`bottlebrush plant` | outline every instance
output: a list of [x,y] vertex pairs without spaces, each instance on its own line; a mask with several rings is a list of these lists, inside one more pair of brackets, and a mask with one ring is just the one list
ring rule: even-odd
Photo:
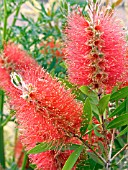
[[[54,170],[81,170],[85,169],[92,170],[107,169],[105,170],[128,169],[128,163],[127,151],[128,145],[128,102],[127,69],[128,63],[127,44],[125,32],[119,20],[115,16],[113,10],[104,7],[96,1],[81,3],[77,7],[77,3],[70,8],[70,4],[65,1],[61,1],[61,13],[66,16],[66,22],[62,32],[64,44],[63,53],[61,50],[60,44],[53,40],[42,44],[39,42],[38,46],[44,46],[40,50],[44,53],[49,53],[50,48],[51,57],[59,57],[64,55],[64,61],[67,67],[67,74],[65,79],[56,77],[52,75],[40,65],[36,61],[32,56],[22,49],[21,44],[18,45],[10,41],[7,32],[7,20],[6,16],[7,4],[4,0],[4,11],[5,13],[2,44],[1,43],[0,67],[0,147],[0,163],[2,168],[6,169],[5,161],[3,133],[4,127],[12,118],[15,118],[19,135],[19,139],[22,144],[19,155],[23,148],[24,155],[24,159],[22,158],[20,164],[21,169]],[[19,165],[15,165],[17,161],[17,147],[15,151],[11,164],[10,169],[18,169]],[[8,102],[10,109],[10,115],[6,116],[3,112],[4,102]],[[58,51],[59,47],[61,52]],[[27,161],[29,158],[29,164]]]

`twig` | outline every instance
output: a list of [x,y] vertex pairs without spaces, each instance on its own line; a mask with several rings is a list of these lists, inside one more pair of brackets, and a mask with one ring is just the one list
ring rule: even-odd
[[108,157],[108,160],[112,159],[111,158],[112,153],[112,149],[114,141],[115,131],[115,129],[113,129],[112,137],[110,145],[110,149]]
[[123,151],[128,147],[128,142],[124,147],[113,156],[111,160],[112,161]]
[[4,143],[4,131],[2,125],[1,127],[1,123],[3,120],[3,113],[4,99],[4,92],[0,90],[0,163],[3,168],[5,168],[5,150],[4,146],[5,148]]
[[110,148],[108,156],[108,160],[106,165],[106,169],[110,170],[111,169],[110,165],[111,167],[111,163],[112,149],[114,141],[115,129],[113,129],[112,137],[110,145]]
[[124,154],[121,159],[117,162],[117,166],[118,165],[120,164],[122,160],[127,158],[127,155],[124,156]]
[[4,127],[10,120],[15,113],[13,110],[11,113],[10,111],[10,114],[2,124],[1,122],[1,126]]
[[106,160],[98,153],[87,143],[80,137],[76,135],[73,136],[76,137],[81,141],[82,141],[82,143],[92,151],[93,151],[94,154],[105,164],[106,164]]
[[24,150],[24,158],[22,164],[21,170],[25,170],[25,169],[27,162],[28,157],[26,152]]
[[4,21],[3,34],[3,35],[2,41],[3,45],[6,38],[6,34],[7,26],[7,16],[8,18],[7,13],[7,4],[6,0],[4,0]]
[[[16,11],[14,18],[11,26],[12,29],[15,25],[17,20],[17,19],[20,9],[20,8],[23,3],[21,0],[16,9]],[[8,37],[6,38],[10,38],[11,30],[11,28],[8,33]]]
[[104,118],[102,114],[101,118],[102,122],[102,127],[103,131],[102,132],[104,136],[105,142],[104,140],[105,149],[106,157],[108,154],[108,149],[107,136],[104,124],[105,122],[104,123]]

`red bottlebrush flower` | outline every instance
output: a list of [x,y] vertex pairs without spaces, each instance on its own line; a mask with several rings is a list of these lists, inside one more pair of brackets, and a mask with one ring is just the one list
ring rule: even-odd
[[[29,65],[32,65],[31,62],[32,59],[29,56],[25,57],[24,55],[20,56],[19,54],[24,52],[20,52],[21,50],[17,48],[17,46],[11,44],[10,48],[10,44],[6,46],[4,50],[5,58],[15,65],[15,70],[20,72],[20,74],[23,78],[24,81],[27,86],[32,86],[29,88],[30,87],[26,87],[30,89],[30,91],[27,89],[22,89],[23,96],[26,93],[28,93],[30,100],[35,103],[36,107],[37,110],[42,111],[40,110],[45,111],[45,112],[44,116],[51,120],[52,120],[56,127],[57,127],[71,133],[78,133],[78,128],[80,127],[82,111],[82,105],[74,100],[74,96],[71,94],[70,90],[65,90],[65,89],[57,79],[54,79],[39,66],[36,66],[35,62],[33,67],[29,67]],[[17,52],[15,53],[9,50],[13,45],[13,50]],[[18,55],[17,60],[15,60],[16,57],[17,53]],[[25,62],[23,64],[22,60]],[[23,58],[21,61],[21,56],[22,58]],[[13,58],[14,55],[14,60]],[[29,61],[30,58],[30,63]],[[78,127],[77,129],[75,128]]]
[[7,94],[8,96],[13,98],[13,99],[17,98],[16,99],[22,94],[21,91],[20,91],[14,87],[10,80],[10,76],[7,70],[4,68],[3,67],[1,63],[1,59],[0,61],[0,88],[4,90]]
[[[45,111],[41,110],[40,111],[36,109],[35,110],[35,105],[32,103],[27,102],[20,96],[22,95],[21,91],[13,86],[10,80],[10,76],[7,71],[3,68],[0,67],[0,87],[2,87],[7,93],[11,99],[10,104],[14,106],[13,109],[17,110],[16,115],[16,117],[18,121],[18,126],[20,133],[20,138],[22,143],[25,147],[26,151],[31,149],[37,144],[45,141],[49,142],[53,141],[53,144],[57,144],[58,146],[61,142],[64,143],[70,143],[70,138],[65,136],[65,132],[61,131],[57,131],[57,127],[54,127],[54,124],[50,122],[52,120],[48,120],[43,117],[43,113],[45,116]],[[33,154],[29,155],[29,157],[32,163],[36,164],[38,169],[42,170],[44,169],[49,170],[53,170],[62,169],[63,166],[68,157],[73,152],[68,150],[63,152],[59,151],[49,151],[38,154]],[[19,167],[23,163],[19,162],[20,161],[22,160],[20,158],[18,162]],[[16,158],[18,154],[17,147],[16,145],[16,147]],[[71,141],[71,143],[79,143],[77,142]],[[19,149],[19,144],[18,147]]]
[[81,85],[90,84],[91,82],[90,75],[92,71],[91,67],[89,66],[90,62],[89,58],[85,57],[90,53],[92,47],[88,46],[87,41],[93,36],[91,31],[86,31],[89,26],[88,22],[81,16],[77,14],[72,14],[68,19],[68,27],[66,30],[67,35],[67,39],[65,43],[66,48],[65,49],[66,57],[68,60],[67,59],[69,77],[71,82]]
[[94,14],[94,18],[92,20],[88,20],[83,16],[76,13],[72,13],[68,18],[68,25],[65,32],[67,36],[65,43],[65,51],[67,60],[69,77],[70,81],[76,84],[81,85],[92,85],[92,87],[97,88],[101,87],[102,88],[107,88],[111,89],[117,83],[123,80],[122,72],[124,72],[124,62],[125,50],[126,42],[123,30],[118,20],[108,13],[104,12],[104,13],[101,12]]
[[[53,144],[55,144],[59,145],[62,140],[62,142],[66,139],[62,139],[64,138],[64,134],[63,130],[61,133],[58,132],[56,127],[51,123],[51,121],[44,118],[43,117],[43,111],[39,111],[41,112],[35,110],[35,106],[32,104],[26,103],[26,101],[22,101],[22,106],[17,110],[16,115],[19,125],[20,138],[22,143],[26,148],[26,150],[30,150],[31,149],[37,144],[43,142],[49,142],[53,141]],[[32,163],[36,164],[38,169],[42,170],[43,169],[49,170],[50,168],[51,170],[53,169],[57,170],[60,166],[61,164],[61,168],[62,168],[66,160],[71,153],[71,151],[59,152],[58,153],[60,160],[59,158],[59,162],[57,161],[58,159],[56,156],[57,155],[57,151],[48,151],[46,152],[45,152],[37,154],[30,154],[29,157],[32,162]]]
[[[38,169],[43,170],[43,169],[48,170],[61,170],[63,167],[66,161],[72,152],[73,151],[65,151],[60,153],[56,153],[56,151],[47,151],[47,152],[31,155],[30,154],[30,159],[38,165]],[[72,169],[75,170],[75,168]]]
[[[15,89],[11,95],[11,89],[9,89],[9,93],[11,97],[11,103],[14,107],[16,111],[16,117],[18,121],[19,126],[20,138],[27,151],[31,149],[38,143],[45,142],[49,142],[53,141],[53,144],[57,144],[57,145],[70,143],[70,139],[74,134],[78,134],[81,122],[82,109],[82,105],[75,100],[73,95],[71,94],[70,90],[66,90],[57,79],[54,79],[39,66],[36,62],[17,47],[13,44],[5,45],[4,54],[4,61],[11,64],[8,66],[13,68],[11,69],[14,70],[18,73],[13,72],[11,73],[12,81],[15,87],[12,87]],[[67,151],[59,154],[59,158],[56,159],[55,155],[53,156],[48,153],[52,152],[47,152],[39,154],[30,155],[32,162],[37,164],[37,169],[49,169],[50,165],[52,168],[52,170],[64,165],[64,163],[67,157],[65,159],[65,154],[68,155],[69,156],[71,152]],[[17,96],[13,98],[14,94],[15,92]],[[59,159],[59,163],[54,163]],[[52,161],[44,162],[49,159]],[[4,89],[8,91],[8,87]]]
[[[5,44],[4,49],[4,55],[6,58],[3,57],[4,60],[2,61],[6,62],[4,64],[10,63],[8,64],[13,65],[12,70],[16,67],[13,66],[16,65],[17,69],[18,70],[19,70],[21,69],[17,67],[19,66],[17,65],[22,64],[22,68],[23,67],[27,65],[30,69],[32,67],[36,67],[38,65],[36,61],[24,51],[23,50],[19,50],[18,46],[13,44],[14,43],[8,43],[10,44]],[[13,59],[13,64],[12,62]]]

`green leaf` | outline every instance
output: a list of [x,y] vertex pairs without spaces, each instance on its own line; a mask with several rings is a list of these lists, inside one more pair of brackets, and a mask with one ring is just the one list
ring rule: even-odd
[[67,66],[65,62],[61,62],[59,65],[64,68],[67,69]]
[[16,163],[14,162],[12,162],[10,169],[11,170],[19,170],[19,168],[18,168]]
[[81,146],[75,150],[69,157],[66,162],[63,168],[61,169],[64,170],[71,170],[79,157],[84,147],[85,146]]
[[31,169],[36,169],[36,165],[34,164],[29,164],[29,167],[33,168]]
[[111,118],[112,117],[116,115],[120,115],[126,113],[126,99],[124,102],[119,105],[119,107],[118,107],[114,110],[115,111],[111,113],[109,117]]
[[126,99],[126,113],[128,113],[128,96]]
[[92,111],[93,113],[99,115],[99,111],[98,107],[94,104],[93,105],[90,101],[92,109]]
[[84,135],[91,121],[92,117],[92,112],[91,105],[89,99],[90,98],[87,98],[84,104],[84,108],[82,116],[82,124],[80,130],[82,135]]
[[81,160],[80,160],[78,164],[76,169],[79,170],[99,170],[103,169],[103,166],[94,161],[92,158],[88,158],[90,159],[85,160],[87,159]]
[[128,126],[120,132],[116,137],[116,138],[121,136],[128,132]]
[[81,86],[79,89],[85,94],[88,96],[95,96],[96,94],[87,86]]
[[99,133],[97,128],[95,128],[94,131],[96,136],[101,137],[102,137],[104,136],[100,133]]
[[86,132],[85,134],[89,134],[91,131],[96,129],[99,125],[100,124],[97,124],[95,125]]
[[42,143],[41,143],[36,146],[29,151],[28,150],[28,154],[35,154],[47,151],[48,150],[54,150],[55,148],[56,147],[51,144],[53,143],[48,143],[44,142]]
[[81,92],[88,96],[91,103],[96,105],[97,103],[98,105],[98,98],[97,94],[92,91],[88,86],[82,86],[78,89],[80,89],[80,91],[83,91]]
[[128,95],[128,87],[124,87],[126,88],[123,88],[112,94],[110,98],[110,101],[117,100],[124,98],[126,98]]
[[69,144],[62,146],[64,147],[60,146],[56,146],[51,143],[41,142],[43,143],[41,143],[37,145],[29,151],[28,150],[28,154],[35,154],[47,151],[48,150],[59,150],[63,151],[68,150],[73,150],[77,149],[80,145],[76,144]]
[[67,80],[65,79],[59,78],[59,79],[62,83],[63,84],[69,89],[69,87],[74,95],[75,93],[76,99],[77,99],[81,101],[85,101],[85,100],[87,96],[83,93],[82,92],[77,86],[71,83]]
[[68,145],[64,145],[62,148],[62,146],[56,147],[56,150],[58,150],[61,151],[59,150],[64,151],[69,150],[73,150],[77,149],[80,145],[76,144],[66,144]]
[[102,97],[99,102],[99,110],[100,114],[103,114],[105,110],[108,105],[109,99],[110,101],[110,95],[106,95]]
[[107,127],[108,129],[120,127],[126,125],[128,125],[128,113],[124,114],[116,118],[109,123]]
[[102,161],[93,153],[92,152],[88,152],[88,155],[97,163],[101,165],[104,165]]
[[76,5],[76,4],[80,6],[81,7],[87,5],[87,2],[86,1],[76,0],[67,0],[67,2],[69,2],[71,6]]

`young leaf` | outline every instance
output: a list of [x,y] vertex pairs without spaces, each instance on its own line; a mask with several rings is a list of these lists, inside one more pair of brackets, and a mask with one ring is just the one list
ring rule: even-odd
[[85,94],[88,96],[95,96],[96,94],[87,86],[81,86],[79,89]]
[[128,113],[124,114],[116,118],[109,123],[107,127],[108,129],[120,127],[126,125],[128,125]]
[[75,150],[69,157],[66,162],[63,168],[61,169],[64,170],[71,170],[79,157],[84,147],[85,146],[81,146]]
[[43,142],[37,145],[29,151],[28,150],[28,154],[35,154],[47,151],[48,150],[59,150],[63,151],[68,150],[73,150],[77,149],[80,145],[76,144],[69,144],[65,145],[62,147],[63,146],[59,146],[57,147],[52,145],[52,143],[49,143]]
[[97,124],[95,125],[84,134],[89,134],[91,131],[96,129],[99,125],[100,124]]
[[110,101],[117,100],[124,98],[126,98],[128,95],[128,87],[124,87],[126,88],[123,88],[116,92],[111,95],[110,100]]
[[47,151],[48,150],[54,150],[55,148],[55,146],[52,146],[52,143],[49,143],[43,142],[39,144],[33,148],[29,151],[28,150],[28,154],[35,154]]
[[128,113],[128,96],[126,99],[126,113]]
[[122,130],[116,137],[116,138],[121,136],[128,132],[128,126]]
[[92,111],[93,113],[99,115],[99,110],[97,106],[96,105],[91,103],[91,102],[90,100]]
[[82,125],[80,130],[82,135],[84,135],[89,125],[92,118],[92,112],[91,105],[89,99],[90,98],[87,98],[84,104],[84,108],[82,118],[83,118]]
[[64,151],[69,150],[74,150],[78,148],[79,147],[81,146],[77,144],[66,144],[68,145],[64,145],[62,148],[61,146],[56,149],[59,150]]
[[85,101],[85,100],[87,96],[78,88],[76,87],[78,86],[76,86],[67,80],[65,79],[59,78],[59,79],[62,83],[63,84],[67,87],[66,88],[70,89],[68,88],[70,88],[73,94],[75,94],[76,98],[81,101]]
[[88,86],[82,86],[79,88],[81,92],[88,96],[91,103],[96,105],[97,103],[98,105],[98,98],[97,94],[92,91]]
[[98,132],[97,128],[95,128],[94,131],[96,136],[99,137],[103,137],[103,135],[102,134]]
[[115,111],[111,113],[109,117],[111,118],[112,117],[116,115],[120,115],[126,113],[126,99],[124,102],[119,105],[119,107],[118,107],[114,110]]
[[99,110],[100,114],[103,114],[105,110],[108,105],[109,99],[110,101],[110,95],[106,95],[102,97],[99,102]]

